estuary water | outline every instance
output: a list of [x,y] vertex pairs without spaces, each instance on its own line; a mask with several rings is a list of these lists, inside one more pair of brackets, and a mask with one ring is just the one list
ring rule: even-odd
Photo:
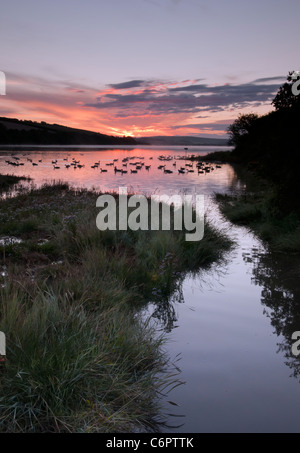
[[[173,426],[164,430],[171,433],[182,432],[195,433],[216,432],[299,432],[300,389],[299,385],[300,361],[291,353],[292,333],[300,329],[300,304],[299,261],[295,257],[272,255],[258,239],[246,228],[234,226],[222,217],[213,199],[214,192],[237,192],[245,189],[248,183],[241,180],[230,164],[212,165],[209,172],[200,173],[184,158],[192,154],[204,155],[208,152],[227,148],[221,147],[189,147],[188,151],[181,147],[144,147],[133,148],[81,147],[76,150],[58,147],[50,149],[39,147],[14,151],[6,150],[0,151],[0,173],[30,176],[36,185],[55,180],[67,181],[75,186],[99,189],[103,191],[127,187],[130,191],[149,195],[154,192],[164,194],[193,193],[204,195],[207,215],[214,224],[235,240],[236,246],[224,255],[224,261],[194,275],[187,275],[176,293],[171,298],[166,307],[158,307],[150,301],[146,311],[147,316],[151,316],[158,330],[164,331],[167,339],[165,347],[167,354],[175,360],[179,357],[177,364],[180,370],[179,379],[186,382],[176,388],[165,398],[164,409],[168,416],[168,425]],[[186,168],[182,174],[177,171],[181,168]]]

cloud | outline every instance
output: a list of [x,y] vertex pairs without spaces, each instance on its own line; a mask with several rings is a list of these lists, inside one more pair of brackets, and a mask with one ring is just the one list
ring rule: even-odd
[[[133,116],[146,111],[150,112],[154,115],[162,115],[178,113],[186,113],[197,114],[205,111],[216,112],[220,112],[232,108],[239,109],[253,106],[257,107],[271,101],[279,87],[278,83],[271,83],[275,80],[279,80],[277,76],[264,79],[258,79],[254,82],[239,84],[232,84],[214,85],[194,83],[190,81],[182,82],[164,82],[139,80],[110,85],[115,90],[111,93],[104,89],[95,102],[86,104],[87,107],[92,107],[101,110],[112,109],[119,115],[127,114]],[[130,89],[125,92],[120,91],[124,88]],[[139,88],[136,91],[130,90],[135,88]]]
[[132,81],[124,82],[125,83],[110,84],[107,86],[113,87],[111,88],[120,89],[118,90],[133,88],[137,87],[144,86],[146,82],[142,80],[130,80]]
[[171,129],[176,130],[183,129],[194,130],[198,130],[200,134],[207,133],[215,133],[222,132],[223,134],[227,134],[227,132],[228,126],[235,120],[229,121],[231,120],[220,120],[215,122],[201,123],[192,123],[180,125],[175,125],[170,127]]
[[[205,79],[179,80],[134,79],[123,82],[108,84],[100,90],[96,88],[72,81],[55,79],[47,79],[7,73],[7,96],[1,98],[1,107],[3,114],[21,118],[54,122],[109,133],[114,130],[119,130],[121,135],[128,132],[143,135],[144,131],[158,135],[169,134],[181,129],[190,134],[210,131],[220,136],[232,122],[231,118],[237,116],[237,110],[259,108],[269,106],[279,87],[284,79],[277,76],[259,79],[244,84],[228,83],[219,85],[206,83]],[[222,117],[227,120],[215,121]],[[207,118],[206,123],[199,123]]]
[[192,124],[170,126],[173,129],[201,129],[199,130],[205,129],[209,129],[215,131],[226,131],[228,127],[231,123],[218,124],[216,123],[200,123],[202,124],[196,123],[190,123]]
[[276,81],[280,83],[282,83],[286,81],[286,76],[276,76],[272,77],[269,77],[257,79],[254,81],[252,82],[255,83],[267,83]]
[[152,5],[159,6],[168,6],[166,5],[170,4],[175,6],[180,5],[178,4],[184,0],[165,0],[165,4],[163,1],[164,0],[143,0],[147,3],[154,4]]

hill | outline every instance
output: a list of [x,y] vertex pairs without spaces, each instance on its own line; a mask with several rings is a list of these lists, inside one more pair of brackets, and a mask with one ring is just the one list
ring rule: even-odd
[[32,144],[41,145],[136,145],[135,139],[131,137],[121,137],[111,136],[95,132],[68,127],[56,124],[50,124],[43,122],[37,122],[26,120],[22,120],[0,117],[0,145],[34,145]]
[[136,140],[139,144],[163,146],[225,146],[229,143],[227,139],[210,138],[189,136],[152,136],[148,137],[141,137]]

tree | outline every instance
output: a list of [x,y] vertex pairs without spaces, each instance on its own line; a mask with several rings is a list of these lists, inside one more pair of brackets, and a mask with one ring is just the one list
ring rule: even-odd
[[257,114],[250,113],[252,114],[243,114],[245,115],[240,114],[238,118],[228,127],[229,139],[229,144],[235,146],[239,145],[241,142],[242,137],[243,137],[248,134],[253,126],[253,125],[258,118]]
[[276,111],[280,111],[292,109],[300,110],[300,94],[298,95],[293,94],[292,87],[295,84],[300,80],[300,72],[291,71],[287,77],[287,81],[281,86],[278,92],[272,102],[276,110]]

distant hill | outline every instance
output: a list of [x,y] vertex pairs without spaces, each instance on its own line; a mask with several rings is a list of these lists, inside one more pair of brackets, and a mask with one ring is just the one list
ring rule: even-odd
[[139,137],[137,140],[138,144],[165,146],[190,146],[194,145],[203,146],[225,146],[229,143],[227,139],[209,138],[189,136],[151,136],[149,137]]
[[135,139],[131,137],[121,137],[111,136],[95,132],[67,127],[56,124],[50,124],[43,122],[38,122],[0,117],[0,145],[88,145],[136,145]]

